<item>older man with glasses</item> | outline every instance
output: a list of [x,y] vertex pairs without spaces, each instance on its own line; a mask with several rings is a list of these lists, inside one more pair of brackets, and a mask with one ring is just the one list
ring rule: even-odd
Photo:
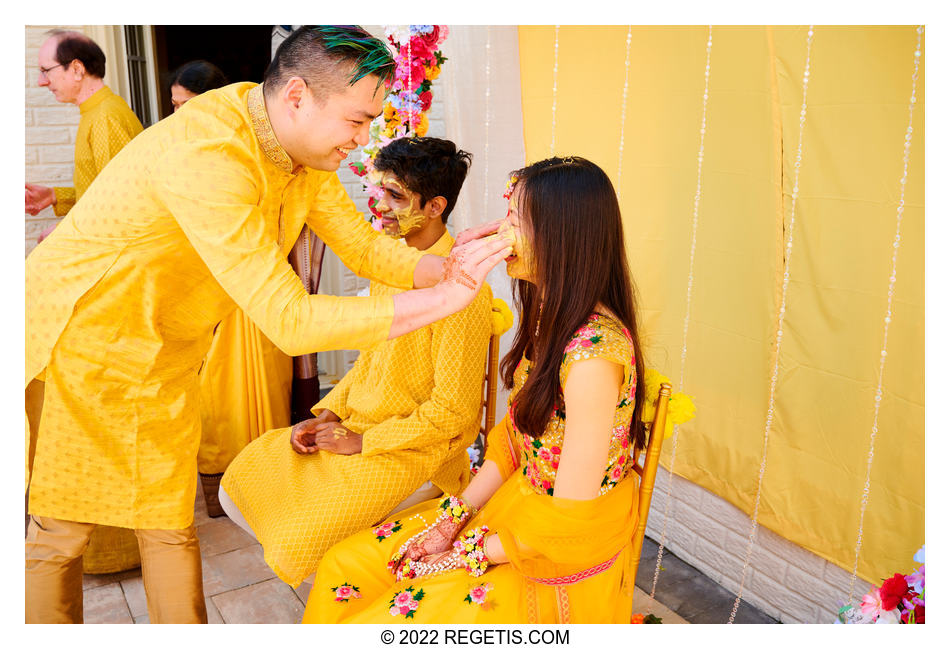
[[[52,204],[54,213],[58,217],[65,216],[103,168],[132,138],[143,130],[142,124],[123,99],[112,92],[103,82],[105,71],[105,56],[101,49],[92,39],[78,32],[54,30],[40,48],[38,55],[39,70],[38,85],[49,88],[59,102],[76,104],[80,109],[80,119],[75,146],[73,187],[48,187],[27,182],[25,186],[25,211],[33,216]],[[52,227],[39,236],[41,241],[51,231]]]

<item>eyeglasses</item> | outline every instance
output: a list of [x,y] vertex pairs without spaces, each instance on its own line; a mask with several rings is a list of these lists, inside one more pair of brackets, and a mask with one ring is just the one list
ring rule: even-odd
[[48,73],[52,70],[58,67],[64,67],[64,64],[58,64],[47,68],[40,66],[39,65],[40,75],[44,77],[48,77]]

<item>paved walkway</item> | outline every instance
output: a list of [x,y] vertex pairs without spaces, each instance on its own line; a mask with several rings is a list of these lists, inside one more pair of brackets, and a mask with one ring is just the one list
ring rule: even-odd
[[[195,497],[195,521],[201,549],[204,588],[209,624],[259,623],[299,623],[312,584],[308,579],[295,590],[276,577],[264,561],[260,545],[226,517],[208,518],[203,497]],[[662,572],[652,610],[666,624],[705,623],[724,623],[728,617],[734,596],[673,555],[665,552]],[[86,623],[149,623],[140,568],[110,575],[85,575],[84,580],[84,615]],[[634,595],[633,612],[645,613],[648,607],[656,556],[656,545],[646,538]],[[775,621],[743,602],[736,623],[766,623]]]

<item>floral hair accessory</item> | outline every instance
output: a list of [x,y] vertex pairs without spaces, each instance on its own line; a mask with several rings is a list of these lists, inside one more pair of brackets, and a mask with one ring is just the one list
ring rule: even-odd
[[485,573],[488,567],[488,561],[484,549],[485,536],[489,531],[488,526],[482,526],[468,531],[461,539],[455,541],[453,545],[460,554],[464,554],[465,569],[473,577],[478,577]]
[[511,199],[515,186],[518,180],[518,176],[513,174],[508,177],[505,191],[503,195],[506,201]]

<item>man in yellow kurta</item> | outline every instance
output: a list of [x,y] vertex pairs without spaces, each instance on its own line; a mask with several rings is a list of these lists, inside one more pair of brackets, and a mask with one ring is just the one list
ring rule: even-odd
[[[103,82],[105,71],[105,55],[96,43],[81,33],[68,31],[54,31],[41,46],[38,55],[40,71],[37,85],[48,87],[59,102],[76,104],[81,110],[75,145],[73,187],[48,187],[26,182],[26,211],[34,216],[52,204],[55,216],[65,216],[108,162],[134,137],[143,130],[142,124],[123,99],[112,92]],[[51,229],[42,234],[41,239],[47,235]]]
[[[497,223],[467,234],[448,260],[406,247],[373,231],[346,195],[335,171],[351,149],[368,140],[369,124],[382,111],[382,82],[395,67],[384,45],[357,27],[304,27],[288,38],[278,50],[262,85],[239,83],[199,96],[185,110],[147,129],[118,154],[53,233],[26,260],[26,385],[36,378],[45,379],[45,394],[30,485],[30,523],[26,545],[26,613],[28,622],[82,621],[81,556],[95,523],[134,528],[139,539],[150,622],[197,622],[206,620],[197,540],[192,522],[199,436],[198,373],[216,323],[238,305],[286,354],[367,347],[408,332],[460,310],[474,299],[486,273],[510,252],[504,241],[477,237],[497,229]],[[402,288],[432,286],[391,296],[352,298],[308,295],[287,261],[288,250],[305,222],[358,274]]]
[[[265,560],[280,578],[294,587],[314,571],[325,551],[338,541],[386,516],[395,506],[429,480],[430,498],[442,492],[457,493],[468,484],[469,460],[466,450],[477,436],[487,348],[491,331],[491,290],[486,285],[472,304],[458,313],[416,331],[363,351],[353,368],[311,411],[318,417],[289,428],[273,430],[250,444],[232,461],[223,478],[220,499],[227,513],[262,543]],[[447,255],[454,241],[444,226],[467,173],[470,156],[445,139],[404,137],[382,148],[375,161],[384,194],[378,205],[384,227],[396,236],[404,236],[408,245],[432,254]],[[369,288],[372,296],[393,295],[397,290],[374,281]]]

